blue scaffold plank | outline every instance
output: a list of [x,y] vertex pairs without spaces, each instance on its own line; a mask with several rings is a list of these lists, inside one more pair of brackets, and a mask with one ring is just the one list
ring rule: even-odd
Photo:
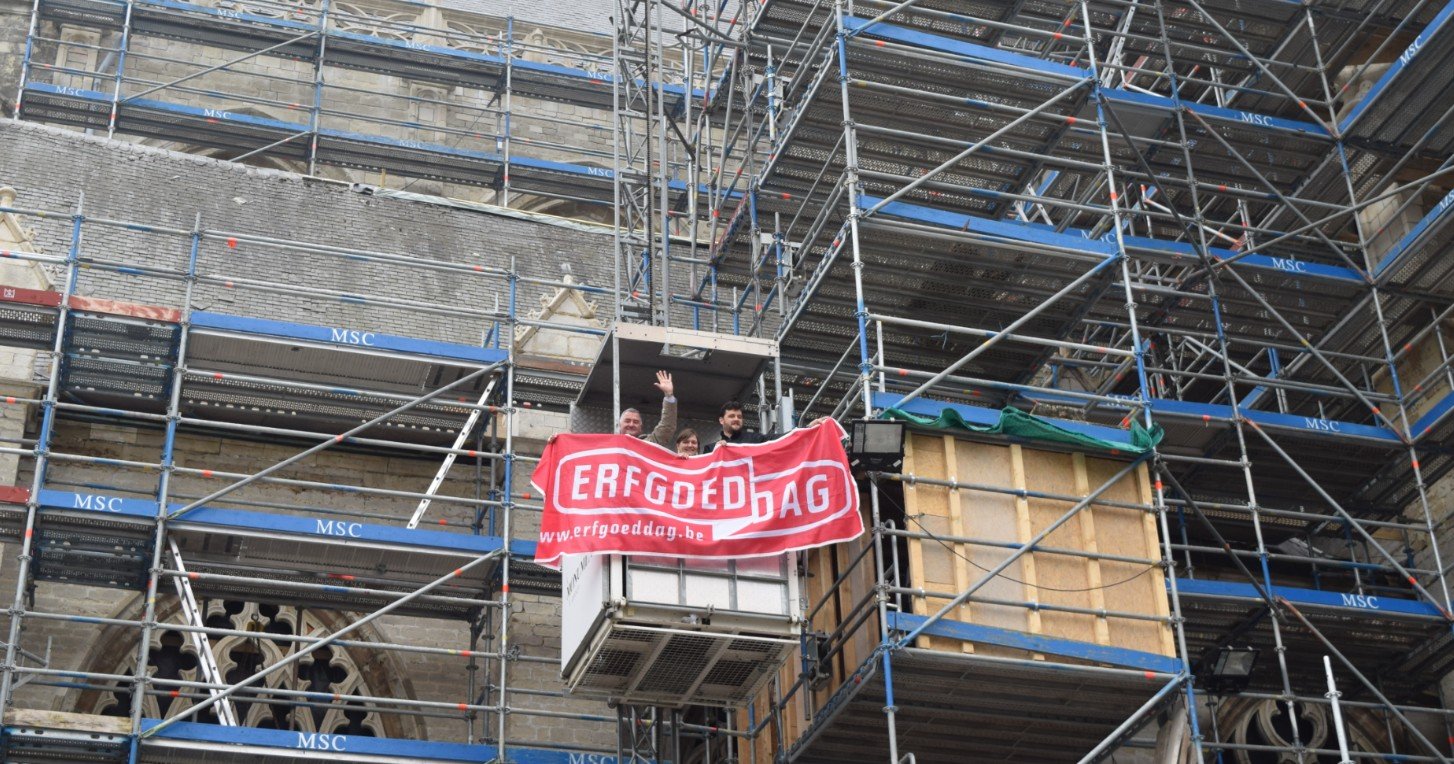
[[[1242,408],[1241,415],[1260,426],[1331,438],[1350,437],[1373,441],[1393,447],[1402,444],[1399,435],[1385,427]],[[1230,405],[1190,402],[1156,398],[1150,398],[1148,404],[1155,416],[1225,424],[1232,422],[1237,411]],[[1046,403],[1072,404],[1083,403],[1083,399],[1040,392],[1025,391],[1019,394],[1028,399]],[[1125,399],[1125,404],[1107,403],[1102,406],[1109,410],[1130,410],[1138,400],[1132,396],[1111,396]],[[1063,427],[1072,423],[1053,420]],[[1124,431],[1110,430],[1123,433],[1121,440],[1125,439]]]
[[[1016,69],[1069,81],[1086,80],[1089,76],[1088,70],[981,45],[883,22],[869,26],[867,20],[847,16],[844,20],[845,27],[855,34],[862,34],[953,55],[967,60]],[[1265,128],[1295,133],[1321,139],[1331,139],[1329,132],[1319,124],[1192,102],[1183,102],[1183,106],[1208,119],[1255,128]],[[1156,95],[1107,87],[1100,89],[1113,104],[1156,109],[1171,114],[1178,106],[1172,99]]]
[[[498,537],[370,524],[322,516],[297,516],[200,507],[172,520],[173,524],[190,524],[266,531],[274,533],[301,536],[313,536],[351,542],[372,542],[397,546],[423,547],[486,555],[502,548],[502,540]],[[518,541],[511,544],[511,552],[518,555],[534,555],[534,544]],[[186,505],[173,503],[169,509],[174,512]]]
[[1443,396],[1435,405],[1416,420],[1411,427],[1411,437],[1416,441],[1424,437],[1436,426],[1445,420],[1454,409],[1454,390]]
[[[498,759],[499,749],[492,745],[409,740],[338,734],[310,733],[247,727],[233,727],[191,722],[177,722],[158,732],[153,739],[206,744],[249,746],[307,753],[362,756],[398,757],[400,761],[427,761],[516,764],[614,764],[616,758],[610,755],[523,747],[507,747],[505,759]],[[161,722],[155,719],[142,719],[142,731],[156,728]]]
[[[1182,105],[1189,110],[1210,120],[1243,126],[1254,129],[1264,128],[1294,133],[1316,139],[1330,140],[1331,136],[1327,130],[1318,124],[1183,100]],[[1140,106],[1170,113],[1175,112],[1176,104],[1172,99],[1157,95],[1104,87],[1102,91],[1113,105]]]
[[[1239,401],[1239,407],[1246,409],[1251,408],[1271,390],[1265,385],[1257,385]],[[1269,349],[1269,359],[1275,362],[1267,377],[1271,379],[1278,379],[1281,375],[1281,368],[1276,362],[1278,357],[1275,349]]]
[[[969,232],[1013,242],[1035,244],[1102,258],[1115,257],[1116,249],[1114,244],[1083,236],[1061,233],[1040,227],[989,219],[896,201],[884,206],[878,214],[954,230]],[[862,209],[867,210],[884,200],[879,197],[863,195],[858,198]]]
[[[1372,615],[1388,616],[1393,615],[1444,621],[1438,608],[1425,602],[1391,597],[1315,590],[1278,586],[1273,586],[1270,592],[1274,597],[1281,597],[1296,605],[1366,612]],[[1248,600],[1249,607],[1261,601],[1257,588],[1248,583],[1177,578],[1176,585],[1181,597],[1211,597]]]
[[38,505],[44,509],[80,510],[121,516],[154,519],[157,513],[157,502],[152,500],[120,497],[89,493],[79,493],[45,489],[39,492]]
[[1003,50],[917,30],[885,22],[879,22],[870,26],[868,19],[846,16],[844,20],[844,27],[853,35],[861,34],[954,55],[969,60],[1000,66],[1005,66],[1040,74],[1073,81],[1088,79],[1090,75],[1089,70],[1018,54]]
[[[1062,233],[1040,225],[994,220],[902,202],[895,201],[886,205],[877,213],[909,221],[1014,241],[1042,245],[1097,256],[1111,256],[1117,252],[1113,233],[1096,239],[1081,229],[1069,229]],[[1239,257],[1236,264],[1295,276],[1343,282],[1355,286],[1362,286],[1367,282],[1357,271],[1344,267],[1256,254]],[[1126,235],[1124,239],[1128,250],[1158,252],[1172,258],[1191,259],[1196,257],[1196,251],[1192,244]],[[1209,248],[1209,256],[1221,260],[1236,257],[1238,253],[1227,249]],[[860,208],[867,210],[882,201],[881,197],[861,195]]]
[[[1182,672],[1183,663],[1175,658],[1136,650],[1032,634],[988,626],[941,619],[923,630],[928,635],[1020,649],[1173,675]],[[889,629],[908,633],[929,620],[927,616],[889,611]]]
[[196,312],[191,315],[191,326],[195,329],[212,329],[245,335],[258,335],[303,340],[337,346],[388,351],[474,362],[487,365],[504,361],[508,354],[503,350],[397,336],[352,328],[308,325],[265,319],[240,317],[206,312]]
[[1406,69],[1418,60],[1431,39],[1454,21],[1454,0],[1450,0],[1398,58],[1390,66],[1369,91],[1339,124],[1339,131],[1346,135],[1351,131],[1372,105],[1391,89]]
[[1420,241],[1430,234],[1437,233],[1454,218],[1454,190],[1451,190],[1412,228],[1394,245],[1374,269],[1374,276],[1382,281],[1385,275],[1392,275],[1403,262],[1428,242]]
[[[270,118],[232,112],[222,109],[212,109],[187,105],[169,103],[148,99],[130,99],[122,102],[127,108],[139,108],[196,118],[204,121],[225,122],[292,133],[308,132],[309,128],[306,124],[287,122]],[[28,92],[56,95],[79,100],[108,104],[112,101],[110,94],[92,90],[34,82],[28,82],[25,87]]]
[[[396,546],[446,550],[472,555],[485,554],[499,550],[504,542],[499,537],[363,523],[316,515],[287,515],[205,507],[199,507],[170,522],[181,524],[259,531],[283,535],[312,537],[343,542],[369,542]],[[39,493],[39,506],[44,509],[82,511],[152,520],[157,516],[157,501],[121,497],[92,493],[79,493],[46,489]],[[510,545],[511,555],[534,558],[535,543],[514,540]],[[175,512],[186,505],[170,504],[169,511]]]
[[[1391,447],[1400,445],[1402,441],[1396,433],[1386,427],[1249,409],[1239,409],[1242,416],[1260,426],[1302,433],[1308,435],[1335,439],[1351,437],[1387,445]],[[1154,398],[1149,401],[1154,415],[1207,421],[1232,422],[1236,413],[1232,406],[1221,404],[1199,403]]]
[[[999,421],[1000,413],[997,409],[977,407],[934,400],[928,400],[921,397],[910,401],[901,408],[907,412],[919,415],[936,417],[946,409],[951,409],[968,423],[991,426]],[[1129,431],[1105,426],[1052,418],[1046,420],[1067,431],[1113,443],[1124,443],[1130,449],[1134,449]],[[903,396],[893,393],[875,392],[872,399],[875,410],[881,410],[896,407]]]
[[[1361,274],[1350,268],[1289,258],[1255,254],[1238,256],[1237,252],[1226,248],[1209,247],[1207,253],[1212,260],[1226,260],[1236,257],[1236,264],[1248,267],[1281,272],[1297,277],[1305,277],[1348,282],[1352,285],[1361,286],[1367,283]],[[1172,257],[1191,260],[1197,258],[1196,249],[1190,242],[1172,241],[1130,235],[1122,237],[1128,250],[1139,250],[1163,253]],[[1114,238],[1114,232],[1106,235]]]

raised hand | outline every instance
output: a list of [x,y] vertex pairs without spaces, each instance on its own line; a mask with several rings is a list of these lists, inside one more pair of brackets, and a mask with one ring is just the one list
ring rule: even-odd
[[663,395],[669,397],[674,395],[674,386],[671,374],[665,371],[659,371],[656,373],[657,379],[654,386],[659,389]]

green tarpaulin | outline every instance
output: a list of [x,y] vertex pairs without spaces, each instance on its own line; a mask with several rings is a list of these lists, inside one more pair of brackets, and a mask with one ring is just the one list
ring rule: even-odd
[[1133,418],[1129,432],[1130,443],[1105,440],[1066,429],[1048,420],[1009,406],[999,411],[999,419],[993,424],[976,424],[965,421],[955,409],[947,407],[936,417],[910,413],[896,408],[887,409],[881,414],[882,418],[899,420],[924,428],[951,431],[956,430],[988,435],[1002,435],[1023,440],[1047,442],[1071,447],[1077,450],[1110,451],[1125,454],[1141,454],[1151,450],[1162,440],[1163,432],[1158,425],[1148,429]]

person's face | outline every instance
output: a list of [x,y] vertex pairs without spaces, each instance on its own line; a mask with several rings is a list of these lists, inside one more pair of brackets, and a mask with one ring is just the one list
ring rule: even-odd
[[719,422],[725,435],[733,435],[742,430],[744,421],[743,414],[741,410],[732,409],[727,411],[724,415],[719,418]]
[[699,454],[699,446],[698,439],[694,434],[686,437],[677,443],[677,451],[678,455],[687,456],[694,456]]
[[629,411],[622,414],[618,424],[618,432],[625,435],[636,436],[642,432],[642,420],[640,414],[634,411]]

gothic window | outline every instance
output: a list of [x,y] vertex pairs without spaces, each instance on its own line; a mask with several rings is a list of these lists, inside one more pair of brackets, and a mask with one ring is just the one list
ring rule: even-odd
[[333,6],[332,25],[341,30],[392,39],[409,40],[419,31],[419,10],[408,6],[401,7],[370,3],[335,2]]
[[[367,676],[346,648],[325,647],[255,684],[256,691],[243,690],[234,697],[236,715],[243,726],[307,732],[369,736],[411,736],[409,730],[393,729],[399,722],[381,717],[361,704],[342,701],[319,703],[297,694],[302,692],[341,696],[354,695],[404,697],[392,676]],[[343,619],[331,611],[226,600],[207,600],[203,604],[207,626],[247,632],[247,636],[213,637],[210,645],[225,683],[237,682],[297,651],[303,644],[285,638],[296,634],[323,635],[338,629]],[[157,680],[207,681],[193,642],[186,632],[162,628],[153,630],[147,670]],[[111,691],[82,693],[74,710],[84,713],[129,716],[132,700],[129,687]],[[172,697],[164,685],[143,700],[143,717],[169,719],[206,697],[202,692]],[[135,649],[129,649],[111,657],[118,667],[93,666],[102,672],[135,675]],[[193,721],[219,723],[213,708],[202,711]],[[163,624],[180,622],[180,613],[157,614]]]
[[[1223,737],[1248,748],[1228,752],[1228,760],[1237,764],[1336,764],[1340,757],[1336,755],[1305,753],[1302,758],[1291,752],[1294,736],[1286,704],[1277,701],[1237,699],[1225,703],[1218,715]],[[1299,717],[1296,737],[1304,748],[1336,752],[1338,744],[1327,705],[1299,703],[1297,707]],[[1344,707],[1344,713],[1351,752],[1379,750],[1363,732],[1361,722],[1368,721],[1363,710]],[[1283,748],[1283,751],[1260,750],[1267,747]]]

